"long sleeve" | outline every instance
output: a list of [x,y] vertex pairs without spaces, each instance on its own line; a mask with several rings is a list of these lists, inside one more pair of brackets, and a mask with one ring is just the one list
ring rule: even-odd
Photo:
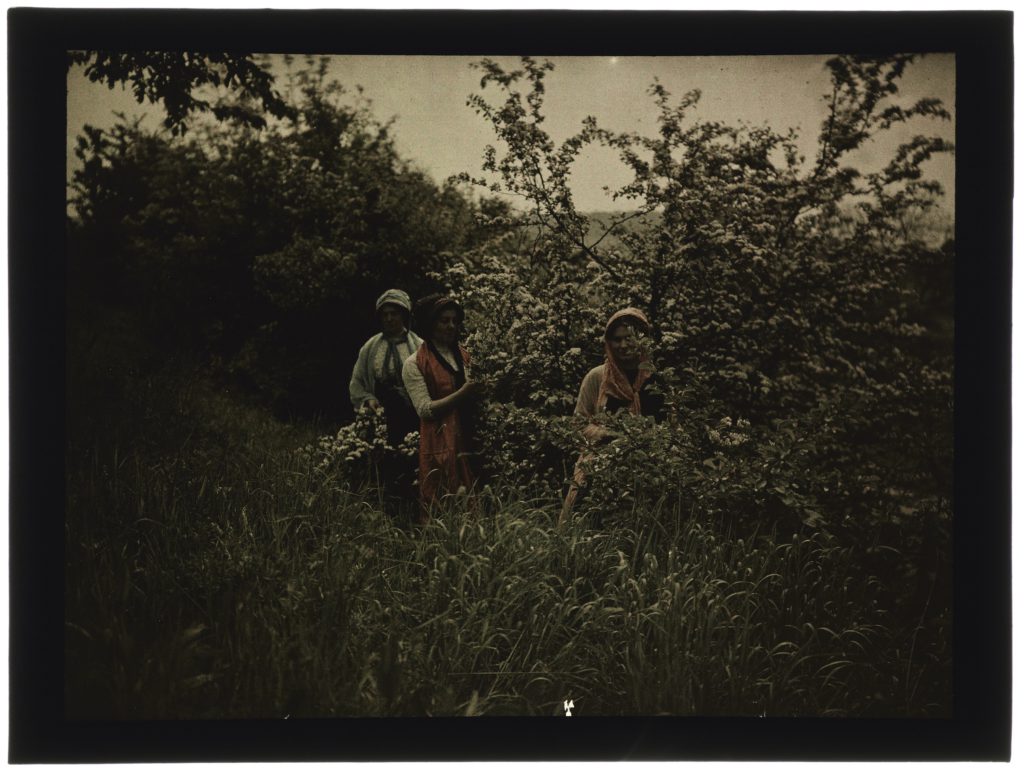
[[603,364],[590,370],[584,378],[581,384],[574,412],[576,416],[592,417],[596,414],[601,378],[603,374]]
[[370,356],[373,345],[379,335],[374,335],[360,349],[352,374],[349,386],[349,394],[352,405],[358,410],[366,401],[375,398],[373,390],[374,384],[370,370]]
[[433,416],[430,406],[432,401],[426,381],[416,362],[416,353],[414,353],[403,362],[402,377],[406,391],[415,410],[422,420],[432,420]]

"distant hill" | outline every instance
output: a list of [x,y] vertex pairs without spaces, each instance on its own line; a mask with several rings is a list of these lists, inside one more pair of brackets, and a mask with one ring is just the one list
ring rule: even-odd
[[[614,211],[593,211],[585,213],[591,223],[587,236],[587,242],[592,243],[601,238],[610,227],[627,216],[630,212]],[[635,231],[657,227],[661,219],[660,212],[650,212],[643,215],[627,221],[620,226],[624,231]],[[600,245],[601,250],[607,251],[623,247],[617,233],[613,233],[604,238]]]
[[[950,209],[940,204],[934,208],[909,219],[906,223],[908,237],[919,238],[932,247],[938,247],[955,237],[955,221],[953,213]],[[591,211],[584,214],[592,221],[587,237],[588,243],[592,243],[601,237],[608,228],[628,214],[628,212]],[[659,224],[662,215],[658,212],[652,212],[630,220],[621,226],[627,230],[639,230],[645,228],[656,228]],[[615,233],[608,236],[601,243],[601,249],[608,250],[621,246],[621,242]]]
[[[657,229],[661,220],[661,214],[656,210],[623,222],[614,233],[605,236],[606,231],[628,216],[630,212],[614,211],[590,211],[583,214],[591,221],[586,238],[587,245],[592,245],[600,241],[598,248],[602,253],[626,249],[619,236],[623,232],[638,231],[646,228]],[[906,222],[907,237],[919,238],[930,247],[937,248],[955,237],[955,221],[951,211],[943,207],[936,207],[930,211],[917,215]],[[520,230],[518,236],[519,250],[538,239],[540,235],[540,227],[533,225]]]

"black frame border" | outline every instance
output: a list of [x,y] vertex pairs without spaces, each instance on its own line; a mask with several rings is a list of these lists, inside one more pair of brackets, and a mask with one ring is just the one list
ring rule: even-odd
[[[1012,14],[1008,12],[896,12],[234,11],[13,9],[8,11],[9,157],[10,506],[10,761],[17,763],[338,760],[541,759],[1006,760],[1010,743],[1010,326],[1012,202]],[[64,300],[65,50],[105,48],[385,54],[688,55],[833,53],[954,52],[957,58],[955,485],[954,560],[955,715],[949,720],[586,718],[563,722],[554,718],[289,720],[285,721],[73,722],[63,720]]]

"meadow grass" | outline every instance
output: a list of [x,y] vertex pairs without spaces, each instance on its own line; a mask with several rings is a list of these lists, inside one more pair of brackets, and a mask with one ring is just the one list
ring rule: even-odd
[[559,500],[525,498],[519,489],[487,488],[473,499],[448,497],[425,528],[404,527],[386,514],[375,484],[352,484],[339,473],[319,473],[297,448],[314,435],[274,423],[203,385],[164,399],[162,407],[202,427],[173,436],[172,450],[121,444],[68,453],[66,625],[67,705],[69,716],[148,718],[561,714],[563,700],[573,699],[577,715],[938,715],[944,707],[927,684],[949,676],[948,656],[915,628],[898,623],[879,600],[886,587],[860,570],[855,552],[824,533],[735,532],[692,511],[634,506],[596,530],[585,517],[556,528]]
[[894,611],[892,587],[874,577],[856,546],[812,530],[780,532],[767,525],[748,529],[654,501],[624,504],[597,527],[585,516],[557,528],[560,500],[516,488],[488,487],[474,498],[446,498],[427,527],[412,527],[389,516],[370,472],[354,480],[339,471],[320,472],[302,448],[317,439],[317,426],[282,423],[181,363],[130,353],[132,333],[127,324],[107,324],[108,334],[87,339],[76,331],[69,350],[65,604],[66,711],[69,717],[126,719],[426,715],[561,715],[563,700],[574,700],[574,715],[731,715],[942,716],[950,711],[949,611],[941,603],[910,615]]

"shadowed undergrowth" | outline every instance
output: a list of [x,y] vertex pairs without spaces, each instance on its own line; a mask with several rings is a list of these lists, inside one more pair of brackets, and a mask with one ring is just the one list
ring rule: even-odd
[[942,715],[949,707],[948,613],[933,608],[908,621],[887,598],[890,587],[866,574],[855,550],[823,532],[739,532],[690,512],[637,508],[599,531],[579,520],[561,532],[554,527],[559,500],[525,500],[513,489],[486,490],[472,507],[453,497],[427,528],[410,531],[385,515],[373,485],[355,489],[338,476],[317,472],[298,447],[312,435],[274,422],[196,379],[183,389],[154,376],[125,398],[126,421],[142,403],[155,410],[154,425],[171,414],[195,430],[111,447],[72,445],[68,461],[66,624],[67,706],[69,717],[112,718],[560,714],[563,699],[575,701],[575,715],[649,714],[824,715]]

